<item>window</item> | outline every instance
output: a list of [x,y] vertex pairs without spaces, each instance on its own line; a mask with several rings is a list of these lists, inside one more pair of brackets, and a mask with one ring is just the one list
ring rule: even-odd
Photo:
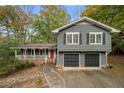
[[90,37],[90,43],[95,43],[95,34],[91,34]]
[[67,37],[67,43],[72,43],[72,34],[68,34]]
[[73,43],[78,43],[78,34],[73,34]]
[[99,45],[97,44],[102,44],[102,33],[100,32],[91,32],[90,35],[89,39],[90,37],[89,41],[90,39],[90,44],[93,45],[95,44]]
[[79,44],[79,32],[72,32],[74,33],[69,32],[67,33],[66,34],[66,44]]

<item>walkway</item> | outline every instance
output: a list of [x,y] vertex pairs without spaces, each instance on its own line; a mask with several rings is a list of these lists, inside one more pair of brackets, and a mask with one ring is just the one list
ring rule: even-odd
[[50,88],[61,88],[65,87],[65,83],[63,78],[54,70],[54,65],[50,64],[45,64],[43,70],[44,75],[48,84]]

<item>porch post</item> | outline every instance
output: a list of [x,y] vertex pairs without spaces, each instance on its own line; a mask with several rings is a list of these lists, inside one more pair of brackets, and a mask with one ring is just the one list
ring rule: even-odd
[[45,50],[45,57],[46,55],[46,48]]
[[40,55],[40,48],[39,50],[39,57]]
[[25,51],[24,50],[25,54],[24,55],[24,59],[26,59],[26,49],[24,49]]
[[17,50],[15,48],[15,59],[17,56]]
[[47,62],[46,51],[46,49],[44,49],[45,53],[45,64]]
[[35,48],[34,50],[34,61],[35,59]]

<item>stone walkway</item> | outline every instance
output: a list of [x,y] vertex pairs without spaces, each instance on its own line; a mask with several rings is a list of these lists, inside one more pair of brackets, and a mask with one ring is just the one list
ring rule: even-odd
[[44,75],[48,84],[50,88],[61,88],[65,87],[65,82],[63,78],[63,77],[60,76],[59,73],[57,73],[54,69],[54,65],[50,64],[45,64],[43,70]]

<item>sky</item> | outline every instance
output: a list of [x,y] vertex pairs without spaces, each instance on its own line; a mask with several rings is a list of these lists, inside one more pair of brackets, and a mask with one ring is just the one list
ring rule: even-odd
[[[80,18],[80,12],[82,11],[77,12],[79,13],[75,13],[75,8],[78,7],[79,9],[80,10],[84,10],[86,6],[82,5],[76,6],[78,5],[65,5],[65,9],[66,8],[68,13],[69,13],[70,16],[72,21]],[[38,13],[40,10],[40,5],[36,5],[33,11],[34,14],[38,14]]]

